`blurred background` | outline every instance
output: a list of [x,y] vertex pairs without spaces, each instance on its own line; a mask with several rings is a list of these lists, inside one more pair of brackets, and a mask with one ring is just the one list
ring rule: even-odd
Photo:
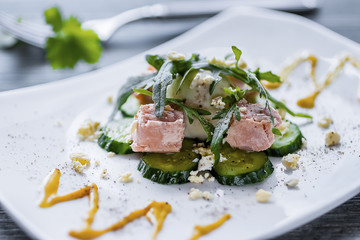
[[[121,28],[107,44],[103,45],[102,57],[95,65],[79,64],[73,69],[53,70],[47,61],[45,51],[21,42],[8,49],[0,49],[0,92],[54,81],[94,70],[120,61],[135,55],[169,40],[179,35],[209,18],[211,16],[202,16],[200,17],[172,18],[168,19],[148,19],[131,23]],[[62,12],[64,17],[75,16],[81,21],[111,17],[123,11],[149,4],[160,3],[167,3],[172,1],[140,0],[135,1],[115,0],[98,1],[80,0],[60,0],[56,1],[42,0],[0,0],[0,10],[24,19],[40,23],[44,22],[43,12],[47,9],[56,5]],[[280,239],[360,239],[360,194],[358,196],[320,218],[279,238]],[[315,10],[297,13],[318,23],[360,44],[360,0],[324,0],[319,2],[319,8]],[[8,216],[0,207],[0,239],[20,240],[30,239],[22,231]],[[212,1],[202,1],[206,4]],[[297,0],[286,0],[289,2]],[[273,0],[264,0],[270,2]]]

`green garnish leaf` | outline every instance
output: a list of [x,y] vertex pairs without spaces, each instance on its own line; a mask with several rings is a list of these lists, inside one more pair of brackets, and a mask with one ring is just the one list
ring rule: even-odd
[[159,118],[163,115],[165,104],[166,106],[166,94],[167,86],[171,84],[173,81],[173,75],[170,71],[172,67],[173,66],[171,61],[166,61],[162,66],[155,77],[155,82],[153,86],[153,99],[155,106],[155,116]]
[[146,55],[145,58],[148,63],[153,66],[156,70],[160,70],[161,66],[163,65],[166,60],[166,58],[162,56],[156,55]]
[[51,25],[55,34],[55,37],[48,37],[46,44],[47,57],[53,69],[66,68],[72,68],[76,65],[78,61],[83,60],[90,64],[94,64],[99,60],[102,50],[99,37],[94,31],[81,29],[81,23],[76,18],[72,16],[66,20],[62,19],[60,12],[57,8],[51,8],[46,10],[44,15],[47,23]]
[[276,82],[281,82],[281,80],[279,76],[275,74],[270,71],[264,72],[260,72],[259,68],[258,68],[253,72],[259,80],[265,80],[269,82],[275,83]]
[[231,119],[234,113],[236,108],[238,108],[236,104],[234,104],[231,107],[227,108],[224,112],[224,117],[220,119],[219,120],[216,125],[215,128],[210,147],[211,147],[211,151],[214,153],[215,159],[214,165],[215,165],[219,162],[220,156],[221,145],[225,134],[227,133]]
[[236,64],[236,68],[240,68],[239,67],[238,63],[242,54],[242,51],[238,48],[236,46],[232,46],[232,50],[235,56]]
[[282,135],[279,129],[273,127],[272,129],[272,133],[276,135],[281,136]]
[[144,95],[152,97],[153,96],[152,92],[149,91],[145,89],[138,89],[134,88],[133,91]]
[[207,141],[210,141],[212,137],[212,135],[214,131],[214,126],[208,121],[201,116],[202,115],[207,115],[210,113],[206,111],[201,109],[195,109],[187,106],[181,103],[181,100],[173,99],[168,98],[167,101],[168,102],[172,103],[182,108],[185,112],[188,117],[190,124],[192,124],[193,123],[194,117],[198,119],[208,136]]

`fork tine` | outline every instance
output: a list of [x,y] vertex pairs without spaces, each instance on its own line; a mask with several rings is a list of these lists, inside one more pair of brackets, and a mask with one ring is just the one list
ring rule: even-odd
[[51,30],[44,25],[33,23],[26,21],[22,21],[20,24],[15,17],[7,14],[0,11],[0,25],[2,25],[4,29],[17,38],[32,45],[42,48],[44,48],[47,37],[51,36]]

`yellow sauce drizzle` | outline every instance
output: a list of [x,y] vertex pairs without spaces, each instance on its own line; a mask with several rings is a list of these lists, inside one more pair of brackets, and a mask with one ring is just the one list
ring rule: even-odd
[[196,240],[202,236],[207,234],[218,228],[223,224],[229,219],[231,218],[231,215],[229,214],[224,214],[220,219],[213,223],[208,225],[203,226],[199,225],[195,225],[194,228],[194,233],[190,240]]
[[[318,82],[316,78],[315,73],[316,66],[318,61],[316,55],[306,53],[295,59],[288,65],[283,69],[280,75],[281,82],[277,83],[273,83],[262,81],[264,86],[269,89],[274,89],[280,87],[284,82],[288,82],[287,80],[290,73],[296,69],[302,62],[309,61],[311,64],[311,70],[310,75],[313,83],[316,89],[309,95],[297,101],[297,105],[303,108],[313,108],[315,104],[315,99],[324,89],[330,85],[339,74],[344,67],[346,62],[350,62],[355,68],[360,69],[360,61],[357,59],[349,55],[344,55],[340,57],[334,66],[330,69],[326,75],[325,80],[321,83]],[[359,85],[358,95],[358,99],[360,102],[360,87]]]
[[89,196],[90,209],[88,210],[86,219],[85,220],[85,226],[82,230],[69,232],[70,236],[80,239],[90,239],[98,237],[106,233],[120,229],[127,225],[129,223],[141,217],[145,216],[151,221],[147,214],[152,213],[156,221],[154,224],[154,231],[151,239],[155,239],[162,228],[165,218],[171,211],[171,206],[166,202],[151,202],[148,206],[143,209],[136,210],[118,222],[102,230],[95,230],[91,228],[96,213],[99,207],[98,189],[96,184],[82,188],[71,193],[61,196],[57,196],[57,194],[61,173],[59,169],[53,169],[45,180],[44,189],[42,199],[39,205],[40,207],[45,208],[50,207],[58,203],[78,199],[87,196]]

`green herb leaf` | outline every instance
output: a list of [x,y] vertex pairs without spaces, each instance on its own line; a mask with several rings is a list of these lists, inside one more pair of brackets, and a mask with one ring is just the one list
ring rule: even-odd
[[58,9],[59,8],[53,7],[48,9],[44,12],[46,23],[50,25],[51,25],[54,32],[59,32],[62,28],[62,23],[63,21],[60,13]]
[[166,60],[166,58],[162,56],[156,55],[146,55],[145,58],[148,63],[153,66],[156,70],[160,70],[161,66],[163,65]]
[[152,92],[149,91],[145,89],[138,89],[134,88],[133,91],[144,95],[152,97],[153,96]]
[[215,165],[219,162],[220,156],[221,145],[225,134],[227,133],[231,119],[237,106],[236,104],[235,104],[230,107],[224,111],[224,117],[219,120],[216,125],[215,128],[211,143],[211,150],[214,154],[215,158],[215,162],[214,165]]
[[239,68],[238,63],[242,54],[242,51],[238,48],[236,46],[232,46],[232,50],[235,56],[236,62],[236,68]]
[[209,93],[210,91],[210,95],[212,95],[214,91],[217,84],[218,83],[222,80],[222,77],[220,75],[221,71],[218,69],[216,69],[212,71],[212,73],[214,80],[211,84],[210,86]]
[[273,127],[272,129],[272,133],[276,135],[281,136],[282,135],[279,129]]
[[85,30],[81,28],[81,24],[74,16],[62,21],[60,13],[57,8],[52,8],[45,11],[46,22],[52,25],[53,29],[56,33],[55,37],[48,38],[46,44],[47,57],[53,69],[66,68],[72,68],[76,65],[78,61],[83,60],[90,64],[94,64],[99,60],[102,50],[99,38],[95,32],[91,30]]
[[253,72],[259,80],[265,80],[269,82],[275,83],[276,82],[281,82],[280,77],[278,75],[274,74],[270,71],[266,72],[260,72],[259,68],[258,68]]
[[[208,136],[207,141],[209,141],[211,140],[214,129],[214,126],[208,121],[201,116],[202,115],[208,115],[209,112],[199,109],[195,109],[187,106],[181,103],[181,101],[176,99],[169,99],[168,97],[167,102],[168,102],[172,103],[182,108],[185,112],[188,117],[190,124],[192,124],[194,119],[194,117],[198,119]],[[207,114],[202,114],[205,113]]]
[[170,70],[173,66],[171,61],[166,61],[162,66],[155,77],[155,82],[153,86],[153,99],[155,106],[155,113],[156,117],[160,118],[163,114],[165,105],[166,105],[166,94],[167,86],[171,84],[173,81],[173,76]]

